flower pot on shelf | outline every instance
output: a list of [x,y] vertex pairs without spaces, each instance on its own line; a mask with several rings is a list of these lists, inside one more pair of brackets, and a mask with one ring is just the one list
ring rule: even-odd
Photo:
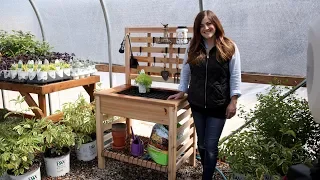
[[31,71],[33,72],[28,72],[28,76],[29,80],[31,80],[35,79],[36,75],[37,75],[37,71]]
[[126,141],[126,124],[124,123],[114,123],[116,124],[112,124],[112,131],[113,143],[112,145],[113,149],[118,149],[116,150],[123,149],[125,147]]
[[3,70],[4,77],[5,79],[10,78],[10,70]]
[[62,69],[58,69],[60,70],[56,70],[56,75],[60,78],[64,77],[63,76],[64,70]]
[[94,159],[97,155],[97,153],[96,140],[93,141],[85,144],[83,144],[79,147],[76,146],[76,155],[78,160],[86,161],[90,161]]
[[28,79],[28,72],[26,71],[19,71],[18,74],[18,80],[24,80]]
[[64,154],[59,156],[53,157],[50,154],[51,149],[48,149],[44,154],[44,159],[46,171],[47,175],[53,177],[63,176],[68,173],[70,172],[70,149],[68,148],[63,148]]

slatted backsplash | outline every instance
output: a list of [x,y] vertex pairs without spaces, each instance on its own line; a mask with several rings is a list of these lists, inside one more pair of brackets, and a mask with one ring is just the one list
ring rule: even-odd
[[[130,47],[128,39],[126,39],[125,50],[125,65],[126,83],[131,85],[131,80],[135,79],[141,69],[144,69],[145,72],[150,74],[153,80],[154,81],[163,82],[174,83],[174,74],[181,71],[183,60],[187,45],[185,44],[181,45],[175,44],[157,44],[154,37],[163,37],[163,27],[136,27],[132,28],[126,28],[124,33],[130,35],[133,56],[138,60],[139,64],[138,69],[130,68],[130,55],[131,57]],[[176,31],[176,27],[169,27],[168,32],[169,38],[175,37]],[[169,77],[166,82],[161,76],[161,72],[164,70],[164,66],[166,66],[165,70],[169,72]],[[192,27],[188,27],[188,37],[191,37],[193,35],[193,31]],[[163,57],[166,53],[166,58]]]

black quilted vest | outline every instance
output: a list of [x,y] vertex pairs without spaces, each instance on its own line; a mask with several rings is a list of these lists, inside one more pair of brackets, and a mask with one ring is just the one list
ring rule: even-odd
[[[224,118],[226,109],[230,101],[230,83],[229,62],[218,62],[216,55],[216,47],[213,47],[210,51],[206,58],[200,63],[195,65],[189,64],[191,72],[191,78],[189,86],[188,95],[188,100],[192,109],[195,110],[200,111],[212,116],[220,118]],[[205,52],[205,48],[201,49]]]

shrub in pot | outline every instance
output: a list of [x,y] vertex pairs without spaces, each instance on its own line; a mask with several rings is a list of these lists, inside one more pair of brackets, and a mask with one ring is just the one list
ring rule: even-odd
[[144,70],[141,70],[139,74],[135,79],[135,83],[138,84],[139,92],[140,93],[144,93],[149,92],[152,82],[152,80],[150,76],[146,74],[145,74]]
[[96,141],[96,122],[94,110],[95,106],[88,102],[81,94],[75,102],[64,103],[62,110],[63,114],[63,119],[61,122],[67,126],[72,128],[73,132],[75,133],[76,151],[77,157],[79,160],[88,161],[93,160],[97,156]]

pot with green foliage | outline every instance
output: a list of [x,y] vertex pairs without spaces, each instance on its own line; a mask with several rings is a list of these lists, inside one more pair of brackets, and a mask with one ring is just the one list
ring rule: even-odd
[[63,73],[67,76],[71,76],[71,71],[70,64],[69,64],[65,62],[64,62],[62,63],[61,64],[61,68],[63,69]]
[[94,110],[95,107],[90,103],[86,101],[86,100],[81,94],[75,102],[65,103],[62,108],[63,116],[63,120],[60,121],[67,126],[72,128],[75,134],[76,148],[76,154],[78,160],[88,161],[92,160],[97,156],[96,141],[96,122]]
[[71,128],[63,124],[57,123],[53,123],[51,120],[50,122],[52,122],[49,126],[46,126],[46,130],[42,133],[45,138],[45,147],[44,158],[46,170],[47,174],[52,177],[56,177],[65,175],[65,174],[70,172],[70,147],[75,145],[75,138]]
[[49,64],[49,67],[48,76],[53,79],[56,79],[56,71],[57,69],[55,64]]
[[40,67],[40,71],[37,72],[37,80],[40,81],[46,81],[48,78],[48,73],[49,69],[48,65],[44,65],[40,64],[42,65],[39,64],[38,66],[38,70]]
[[240,117],[244,118],[246,122],[253,121],[247,128],[232,136],[220,145],[219,157],[225,157],[233,172],[240,173],[246,176],[246,179],[260,179],[268,175],[275,179],[278,179],[286,174],[290,166],[296,164],[303,164],[310,166],[313,159],[320,155],[320,150],[319,146],[320,138],[320,125],[315,123],[309,109],[308,103],[305,99],[297,97],[297,94],[292,94],[281,101],[278,99],[289,89],[278,86],[272,86],[268,93],[257,95],[258,102],[254,109],[246,112],[240,107]]
[[10,69],[10,73],[11,79],[15,79],[18,75],[18,64],[12,64],[11,68]]
[[28,69],[27,65],[23,65],[21,70],[19,71],[18,72],[18,80],[27,80],[28,78]]
[[138,84],[139,92],[140,93],[144,93],[149,92],[152,82],[152,80],[150,76],[146,74],[145,73],[143,69],[142,69],[139,74],[135,79],[135,83]]

